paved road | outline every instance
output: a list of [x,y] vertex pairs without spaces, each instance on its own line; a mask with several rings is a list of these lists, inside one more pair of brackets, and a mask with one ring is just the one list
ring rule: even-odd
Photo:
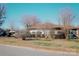
[[55,52],[57,51],[48,52],[43,50],[39,50],[34,48],[24,47],[19,47],[6,45],[0,45],[0,56],[72,56],[79,55],[75,53],[71,53],[61,52]]

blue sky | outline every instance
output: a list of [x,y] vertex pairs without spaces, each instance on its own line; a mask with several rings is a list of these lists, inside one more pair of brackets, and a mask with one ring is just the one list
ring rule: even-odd
[[7,11],[6,12],[6,17],[5,22],[2,27],[4,28],[8,28],[10,24],[10,22],[16,23],[15,24],[16,28],[22,28],[23,27],[22,24],[22,20],[23,16],[28,15],[33,15],[38,17],[40,21],[45,22],[51,22],[57,24],[58,24],[60,11],[63,9],[61,8],[66,8],[67,7],[71,8],[72,12],[73,10],[74,15],[76,15],[76,17],[73,21],[74,26],[75,25],[79,25],[78,22],[79,24],[79,4],[75,3],[77,4],[72,3],[74,4],[69,4],[65,3],[61,4],[63,3],[15,3],[17,4],[13,3],[9,3],[5,4],[6,6]]

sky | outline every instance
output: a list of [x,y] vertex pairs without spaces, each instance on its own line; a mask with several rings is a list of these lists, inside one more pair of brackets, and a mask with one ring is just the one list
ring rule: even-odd
[[22,22],[23,16],[27,15],[36,16],[37,16],[38,19],[42,22],[51,22],[55,24],[58,24],[59,19],[60,20],[59,16],[62,11],[60,11],[64,8],[68,8],[67,7],[71,9],[74,15],[76,16],[73,21],[73,25],[78,26],[79,24],[79,4],[75,3],[70,4],[66,3],[9,3],[5,4],[6,6],[6,18],[4,24],[1,26],[4,28],[9,28],[9,27],[11,23],[14,23],[14,26],[17,28],[23,28],[23,26]]

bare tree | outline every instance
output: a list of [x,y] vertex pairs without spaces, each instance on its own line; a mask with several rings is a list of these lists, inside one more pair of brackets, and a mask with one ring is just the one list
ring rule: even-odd
[[[29,30],[32,26],[34,26],[40,22],[38,18],[35,16],[24,16],[22,20],[25,27],[25,33],[23,34],[29,35],[30,35]],[[37,37],[37,34],[34,35]],[[28,34],[26,34],[26,33],[27,33]]]
[[61,13],[60,16],[61,22],[64,27],[65,33],[66,40],[68,37],[68,29],[67,31],[68,27],[72,26],[72,22],[75,16],[73,14],[70,8],[64,8]]
[[40,23],[39,19],[35,16],[25,16],[23,20],[23,24],[25,25],[25,29],[26,27],[27,29],[31,27],[32,26],[36,25],[36,24]]
[[66,8],[64,9],[63,9],[60,16],[62,21],[62,24],[65,26],[71,26],[72,24],[72,23],[74,16],[70,8]]
[[4,6],[5,5],[1,5],[0,3],[0,26],[3,24],[5,16],[5,12],[6,10]]

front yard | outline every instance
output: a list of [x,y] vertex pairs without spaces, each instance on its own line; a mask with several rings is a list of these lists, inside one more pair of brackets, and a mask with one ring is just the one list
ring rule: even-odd
[[42,39],[36,40],[26,40],[24,41],[19,38],[20,39],[13,38],[9,37],[11,38],[5,37],[0,37],[0,44],[12,45],[21,46],[25,46],[26,48],[26,46],[40,49],[54,50],[63,51],[74,52],[79,53],[79,41],[78,40],[72,41],[73,40],[68,41],[70,40],[65,40],[61,39],[60,41],[60,39],[46,40]]

